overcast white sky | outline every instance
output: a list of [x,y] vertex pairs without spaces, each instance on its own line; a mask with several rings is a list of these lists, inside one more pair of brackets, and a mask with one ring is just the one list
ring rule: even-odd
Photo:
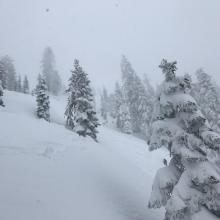
[[[36,76],[40,71],[40,62],[45,46],[51,46],[55,54],[58,69],[64,81],[69,78],[74,58],[79,58],[83,67],[88,73],[94,85],[99,87],[103,84],[110,88],[114,85],[115,80],[120,79],[120,59],[122,54],[126,55],[140,75],[146,72],[155,86],[163,79],[158,65],[163,57],[169,60],[177,60],[180,74],[186,72],[193,73],[198,67],[204,67],[220,85],[220,0],[0,0],[0,55],[9,54],[15,61],[17,72],[23,75],[27,74],[31,80],[35,80]],[[49,7],[49,12],[45,11]]]

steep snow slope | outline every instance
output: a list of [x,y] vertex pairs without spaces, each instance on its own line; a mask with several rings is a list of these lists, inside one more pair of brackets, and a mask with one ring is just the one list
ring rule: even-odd
[[0,219],[5,220],[85,220],[152,220],[163,219],[163,210],[148,210],[147,203],[154,175],[157,169],[162,166],[162,160],[167,153],[160,151],[149,153],[145,142],[134,137],[103,127],[99,129],[99,144],[88,138],[83,138],[64,128],[64,120],[63,116],[66,100],[65,96],[51,99],[51,123],[35,118],[35,97],[13,92],[5,92],[4,100],[7,107],[0,109]]

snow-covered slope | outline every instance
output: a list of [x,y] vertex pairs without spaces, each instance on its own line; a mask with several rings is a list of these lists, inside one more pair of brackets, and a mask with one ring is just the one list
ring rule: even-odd
[[82,138],[65,128],[63,115],[66,101],[65,97],[51,98],[51,123],[35,118],[35,97],[28,95],[5,91],[4,100],[6,107],[0,109],[0,219],[5,220],[85,220],[158,220],[163,218],[163,210],[148,210],[147,205],[152,183],[156,170],[161,167],[165,152],[157,151],[149,153],[145,142],[132,136],[126,135],[105,127],[99,127],[98,144],[89,138]]

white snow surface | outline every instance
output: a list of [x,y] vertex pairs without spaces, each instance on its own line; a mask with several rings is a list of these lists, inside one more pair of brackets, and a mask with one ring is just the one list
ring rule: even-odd
[[162,149],[149,153],[147,144],[142,140],[130,135],[120,133],[112,129],[103,126],[99,127],[98,144],[90,138],[84,138],[65,128],[64,112],[66,103],[66,97],[51,97],[51,123],[36,118],[35,111],[35,96],[5,91],[4,100],[6,107],[0,109],[0,220],[155,220],[163,219],[164,209],[153,210],[147,208],[153,180],[157,170],[163,166],[162,162],[164,157],[168,157],[168,153]]

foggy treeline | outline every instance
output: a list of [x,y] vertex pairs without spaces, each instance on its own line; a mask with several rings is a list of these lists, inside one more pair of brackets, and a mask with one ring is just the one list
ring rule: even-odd
[[[151,124],[154,111],[154,104],[158,94],[158,88],[154,88],[151,82],[150,82],[147,74],[143,74],[142,76],[135,71],[130,61],[123,55],[121,59],[121,64],[119,68],[121,69],[121,80],[116,82],[114,92],[109,92],[104,86],[101,92],[97,93],[95,98],[97,99],[96,103],[100,103],[96,107],[101,116],[102,123],[112,126],[125,133],[138,135],[143,138],[149,141],[150,133],[150,124]],[[202,112],[207,118],[213,130],[219,131],[220,127],[220,87],[215,83],[210,74],[200,67],[195,73],[185,75],[191,80],[191,94],[195,99],[201,108]],[[25,93],[34,95],[36,91],[36,86],[31,90],[29,85],[28,74],[19,75],[16,71],[13,60],[9,55],[0,58],[0,76],[2,92],[1,93],[3,96],[3,89]],[[52,49],[47,46],[43,52],[41,63],[39,64],[41,71],[36,82],[31,83],[36,85],[40,77],[44,79],[46,84],[46,89],[50,95],[54,95],[65,94],[67,86],[63,84],[60,75],[56,68],[56,63],[55,56]],[[195,75],[195,79],[193,82],[192,79]]]

